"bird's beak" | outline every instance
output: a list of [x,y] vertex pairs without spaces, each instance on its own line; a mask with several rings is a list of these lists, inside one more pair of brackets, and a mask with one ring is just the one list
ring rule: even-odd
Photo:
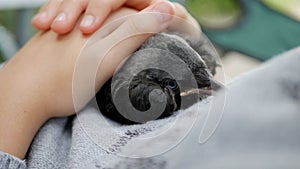
[[204,95],[207,96],[212,95],[212,90],[202,89],[190,89],[190,90],[183,92],[180,93],[180,96],[183,97],[188,96],[194,94],[200,95]]
[[185,91],[181,92],[180,95],[182,97],[191,95],[196,94],[202,96],[210,96],[214,93],[213,92],[221,89],[224,88],[224,85],[220,82],[212,78],[210,79],[211,83],[210,87],[207,87],[199,89],[198,88],[196,89],[192,89]]
[[211,89],[214,91],[220,90],[225,88],[225,85],[222,83],[212,78],[210,80],[211,85]]

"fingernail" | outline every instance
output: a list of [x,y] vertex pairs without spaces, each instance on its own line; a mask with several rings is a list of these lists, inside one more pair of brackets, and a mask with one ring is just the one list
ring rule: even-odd
[[82,27],[88,27],[92,25],[94,23],[95,17],[91,15],[88,15],[84,16],[84,17],[80,25]]
[[33,18],[36,19],[43,19],[47,18],[47,14],[48,16],[47,12],[43,12],[38,14]]
[[172,9],[171,5],[166,2],[163,2],[159,3],[152,8],[152,12],[153,11],[161,13],[160,17],[159,15],[161,22],[163,22],[163,23],[168,21],[172,19],[173,18],[172,13],[173,13],[173,9]]
[[64,13],[60,13],[55,19],[55,21],[65,21],[67,19],[67,15]]

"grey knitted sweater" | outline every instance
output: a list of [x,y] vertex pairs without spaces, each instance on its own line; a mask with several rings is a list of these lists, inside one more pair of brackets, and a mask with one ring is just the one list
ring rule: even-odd
[[[226,90],[226,97],[223,117],[215,133],[207,142],[199,144],[199,135],[204,124],[211,100],[200,102],[188,109],[180,112],[169,118],[150,122],[142,125],[122,126],[111,123],[114,128],[114,132],[106,125],[98,122],[99,111],[94,107],[89,105],[74,117],[51,119],[41,128],[33,141],[25,161],[21,160],[3,152],[0,153],[0,169],[17,168],[86,168],[91,169],[96,168],[109,169],[138,168],[177,169],[186,168],[190,169],[237,168],[251,169],[256,168],[270,168],[274,169],[291,168],[300,168],[299,158],[300,154],[300,75],[300,47],[281,55],[268,62],[258,69],[241,76],[230,83]],[[186,124],[179,124],[167,135],[155,140],[140,142],[141,138],[174,122],[178,116],[189,117],[195,110],[200,112],[194,125],[185,138],[167,151],[160,153],[156,156],[139,158],[129,158],[121,157],[122,153],[130,151],[132,156],[141,156],[150,152],[158,150],[171,143],[183,130]],[[223,99],[220,94],[215,97],[217,102]]]

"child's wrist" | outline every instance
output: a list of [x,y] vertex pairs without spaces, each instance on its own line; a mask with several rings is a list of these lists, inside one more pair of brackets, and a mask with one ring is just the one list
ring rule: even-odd
[[14,112],[12,109],[12,112],[8,110],[9,111],[2,111],[1,109],[0,118],[0,151],[6,152],[22,159],[24,158],[33,139],[36,133],[46,120],[45,118],[36,116],[28,112]]
[[34,94],[32,95],[29,94],[31,90],[26,84],[28,79],[24,77],[24,80],[19,79],[15,75],[15,71],[9,67],[6,67],[0,70],[0,83],[1,81],[0,91],[0,151],[6,152],[11,154],[22,159],[25,155],[36,133],[43,124],[50,117],[47,113],[43,112],[41,102],[37,102],[34,97]]
[[11,154],[22,159],[25,155],[35,135],[39,129],[48,118],[47,116],[35,108],[26,108],[21,105],[19,105],[11,99],[14,97],[7,98],[5,94],[0,96],[0,139],[0,150]]

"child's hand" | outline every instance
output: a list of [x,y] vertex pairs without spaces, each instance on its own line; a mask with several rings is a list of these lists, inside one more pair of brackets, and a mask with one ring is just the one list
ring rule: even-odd
[[166,1],[164,0],[49,0],[48,3],[43,6],[38,13],[33,19],[32,22],[35,27],[41,30],[46,30],[51,29],[60,34],[68,33],[73,29],[80,15],[84,12],[84,16],[81,22],[79,27],[82,32],[86,34],[92,33],[98,29],[109,14],[124,5],[132,8],[138,10],[142,10],[151,5],[159,1]]
[[[113,28],[107,27],[113,30],[108,30],[102,34],[101,38],[98,38],[96,44],[87,50],[88,53],[81,62],[77,60],[81,50],[85,45],[89,37],[84,35],[77,29],[66,35],[58,35],[52,31],[43,32],[38,34],[27,43],[0,71],[0,139],[0,150],[16,156],[23,159],[35,134],[45,121],[53,117],[58,117],[71,115],[75,113],[74,109],[72,88],[74,71],[78,63],[83,63],[83,70],[79,70],[80,74],[89,73],[89,68],[99,62],[102,56],[106,56],[103,62],[99,65],[96,77],[96,88],[99,89],[113,74],[116,68],[122,61],[139,47],[148,38],[154,33],[160,32],[164,30],[171,24],[174,13],[174,8],[170,3],[164,2],[160,2],[150,6],[139,13],[142,15],[132,15],[138,12],[128,8],[121,9],[110,15],[109,21],[129,15],[123,22],[116,24],[112,24]],[[82,86],[79,87],[83,94],[82,106],[88,102],[93,96],[87,92],[86,76],[80,76],[78,80]],[[101,53],[102,50],[110,52],[108,53]],[[149,12],[155,12],[155,14],[149,14]]]

